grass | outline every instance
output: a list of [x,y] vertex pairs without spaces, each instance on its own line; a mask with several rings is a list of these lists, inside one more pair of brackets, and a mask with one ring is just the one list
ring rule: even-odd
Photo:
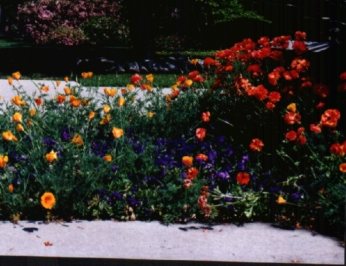
[[25,47],[29,47],[32,46],[28,43],[24,43],[26,42],[19,41],[8,39],[4,39],[0,38],[0,49],[5,48],[12,48]]
[[[129,82],[132,74],[127,73],[125,74],[97,74],[92,78],[83,80],[83,85],[90,86],[106,86],[115,87],[126,86]],[[174,74],[155,74],[154,86],[159,87],[169,87],[173,85],[176,81],[178,75]],[[25,75],[23,72],[22,80],[61,80],[64,78],[61,76],[48,76],[37,73],[29,75]],[[0,79],[7,79],[8,75],[0,75]],[[67,75],[73,80],[77,77],[74,75]]]

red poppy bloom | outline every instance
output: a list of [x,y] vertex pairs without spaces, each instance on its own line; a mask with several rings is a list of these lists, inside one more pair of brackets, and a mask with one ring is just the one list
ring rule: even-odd
[[253,138],[255,139],[252,139],[249,145],[249,148],[253,151],[259,152],[263,149],[264,145],[263,141],[262,140],[258,138]]
[[252,75],[256,77],[262,74],[263,72],[259,64],[252,64],[247,67],[247,72],[251,73]]
[[346,153],[346,147],[343,143],[342,145],[338,143],[335,143],[331,145],[329,149],[331,153],[339,156],[344,156]]
[[340,172],[345,173],[346,173],[346,163],[341,163],[339,166],[339,168]]
[[266,104],[266,108],[269,110],[273,110],[276,106],[273,102],[268,101]]
[[37,105],[40,106],[43,102],[42,98],[35,98],[34,100]]
[[342,72],[339,77],[341,81],[346,81],[346,71],[344,72]]
[[196,76],[200,75],[199,71],[195,70],[188,73],[188,78],[193,80]]
[[237,183],[240,185],[248,185],[248,184],[250,181],[250,174],[246,172],[239,172],[236,176]]
[[134,84],[138,85],[142,79],[142,78],[139,74],[135,74],[131,76],[130,81],[133,85]]
[[269,93],[268,97],[269,101],[274,102],[272,103],[276,103],[280,101],[281,99],[281,95],[280,93],[276,91],[273,91]]
[[289,131],[285,134],[286,141],[287,140],[291,142],[296,140],[297,138],[297,133],[293,130]]
[[296,54],[300,55],[307,51],[308,49],[304,41],[295,40],[293,44],[293,48],[296,53]]
[[180,76],[177,78],[177,82],[180,84],[182,84],[188,79],[184,76]]
[[210,121],[210,117],[211,115],[209,111],[205,112],[203,112],[201,116],[201,120],[204,122],[206,122],[206,123]]
[[280,74],[276,71],[274,71],[268,74],[268,81],[272,86],[276,86],[278,83],[279,78],[280,80]]
[[314,133],[318,134],[322,132],[322,130],[320,126],[321,125],[311,124],[310,125],[310,131],[314,132]]
[[284,120],[286,124],[290,125],[294,125],[295,123],[300,124],[301,120],[301,115],[299,113],[293,112],[286,112],[286,114],[284,116]]
[[295,34],[295,39],[301,41],[302,41],[306,40],[306,36],[307,36],[306,32],[298,31],[296,31]]
[[196,178],[199,172],[200,171],[196,168],[194,167],[192,167],[188,169],[186,173],[186,178],[192,180]]
[[336,109],[327,109],[321,116],[321,124],[326,127],[335,128],[337,125],[338,121],[340,118],[340,112]]
[[196,138],[201,141],[203,141],[205,139],[207,130],[204,128],[197,128],[196,131]]
[[207,161],[208,160],[208,156],[204,154],[200,153],[201,154],[197,154],[195,157],[196,160],[203,161]]
[[204,59],[204,66],[206,67],[215,66],[216,64],[216,63],[215,59],[211,58],[212,57],[208,57]]

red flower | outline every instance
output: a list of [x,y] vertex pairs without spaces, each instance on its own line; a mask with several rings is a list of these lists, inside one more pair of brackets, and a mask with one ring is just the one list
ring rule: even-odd
[[290,125],[294,125],[295,123],[300,124],[301,120],[301,115],[299,113],[293,112],[286,112],[286,114],[284,116],[284,120],[286,124]]
[[253,151],[259,152],[263,149],[264,145],[263,141],[262,140],[258,138],[253,138],[255,139],[252,139],[249,145],[249,148]]
[[184,76],[180,76],[177,78],[177,82],[178,84],[182,84],[188,79]]
[[293,44],[293,48],[296,53],[296,54],[300,55],[307,51],[308,50],[306,45],[304,41],[295,40]]
[[297,138],[297,133],[293,130],[289,131],[285,134],[286,141],[287,140],[291,142],[296,140]]
[[216,60],[210,57],[208,57],[204,59],[204,66],[206,67],[215,66],[216,64]]
[[201,116],[201,120],[204,122],[206,122],[206,123],[210,121],[210,117],[211,115],[209,111],[205,112],[203,112]]
[[342,72],[339,77],[341,81],[346,81],[346,71],[344,72]]
[[311,124],[310,125],[310,131],[314,132],[314,133],[318,134],[322,132],[322,130],[320,126],[321,125]]
[[132,84],[138,85],[142,79],[142,78],[139,74],[135,74],[131,76],[130,81]]
[[250,181],[250,174],[246,172],[239,172],[236,176],[237,183],[240,185],[248,185],[248,184]]
[[326,85],[322,84],[318,84],[314,86],[314,93],[318,96],[322,98],[326,98],[329,94],[329,89]]
[[346,173],[346,163],[341,163],[339,166],[339,168],[340,172],[345,173]]
[[273,102],[268,101],[266,104],[266,108],[269,110],[273,110],[276,106]]
[[330,150],[331,153],[339,156],[344,156],[346,153],[346,145],[345,145],[346,143],[343,144],[335,143],[331,145],[329,150]]
[[196,178],[199,172],[200,171],[196,168],[194,167],[192,167],[188,169],[186,173],[186,178],[192,180]]
[[274,71],[268,74],[268,81],[272,86],[276,86],[278,83],[279,78],[280,80],[280,73],[276,71]]
[[206,131],[208,131],[204,128],[197,128],[196,131],[196,138],[201,141],[202,141],[204,140],[206,136]]
[[307,40],[306,39],[306,34],[307,36],[306,32],[298,31],[296,31],[295,34],[295,39],[301,41]]
[[321,116],[321,122],[322,126],[333,128],[335,128],[337,125],[338,121],[340,118],[340,112],[336,109],[327,109]]
[[274,102],[272,103],[276,103],[280,101],[281,99],[281,95],[280,93],[276,91],[273,91],[269,93],[268,97],[269,101]]
[[198,153],[195,157],[196,160],[199,161],[207,161],[208,160],[208,156],[204,154],[200,153],[199,155]]
[[252,64],[247,67],[247,72],[251,73],[252,75],[256,77],[262,74],[263,72],[259,64]]
[[200,75],[199,71],[195,70],[188,73],[188,78],[193,80],[196,76]]
[[37,105],[40,106],[43,102],[42,98],[35,98],[34,100]]

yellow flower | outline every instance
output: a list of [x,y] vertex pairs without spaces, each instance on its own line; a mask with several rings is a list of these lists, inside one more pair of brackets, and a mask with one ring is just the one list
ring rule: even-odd
[[107,114],[103,116],[101,122],[100,120],[100,125],[105,125],[109,123],[111,119],[111,115],[109,114]]
[[126,88],[127,86],[127,88],[130,92],[134,90],[135,90],[135,86],[132,84],[127,84]]
[[82,72],[81,75],[83,79],[92,78],[93,76],[93,72]]
[[7,80],[9,85],[12,86],[13,84],[13,78],[12,77],[8,77]]
[[117,128],[118,127],[113,127],[112,132],[112,133],[115,139],[117,139],[123,136],[124,134],[124,133],[123,129]]
[[14,185],[13,184],[9,184],[8,189],[9,192],[12,193],[13,193],[14,189]]
[[17,80],[19,80],[21,78],[21,74],[18,70],[17,72],[12,73],[12,77]]
[[94,111],[91,111],[89,114],[88,118],[89,120],[93,120],[96,114]]
[[153,74],[149,74],[147,75],[146,76],[146,80],[150,82],[151,83],[153,83],[154,79],[154,75]]
[[29,110],[29,115],[32,117],[36,115],[36,109],[33,108]]
[[103,158],[103,160],[107,162],[111,162],[112,160],[112,156],[110,154],[106,154]]
[[182,164],[187,167],[191,167],[193,164],[193,157],[191,156],[183,156],[182,159]]
[[121,96],[118,100],[118,106],[121,107],[125,104],[126,100],[122,97]]
[[107,96],[112,97],[114,97],[117,93],[117,89],[115,88],[104,88],[104,92]]
[[23,106],[27,103],[23,100],[22,101],[22,97],[18,95],[17,95],[15,96],[11,99],[11,101],[12,103],[18,106]]
[[5,168],[9,160],[8,156],[6,155],[0,155],[0,168],[3,168],[1,169]]
[[24,130],[24,129],[23,125],[19,123],[19,124],[16,125],[16,128],[17,132],[23,132]]
[[149,111],[147,114],[147,116],[148,118],[152,118],[155,114],[155,112],[153,112]]
[[13,122],[21,123],[22,121],[22,114],[18,112],[15,112],[12,117]]
[[66,95],[70,95],[72,92],[71,88],[67,87],[64,87],[64,91]]
[[55,206],[56,202],[56,200],[54,194],[50,192],[45,192],[41,197],[41,204],[45,209],[49,209],[49,210],[51,209]]
[[193,84],[193,81],[191,79],[187,79],[186,81],[185,79],[184,86],[189,87]]
[[109,113],[111,109],[112,108],[108,105],[104,105],[103,107],[103,111],[106,113]]
[[288,202],[280,195],[276,201],[277,204],[282,205],[286,204]]
[[197,65],[199,63],[199,59],[195,58],[193,59],[191,59],[190,62],[192,65]]
[[296,104],[294,103],[290,103],[287,107],[286,109],[289,111],[294,112],[294,114],[297,110]]
[[72,139],[71,142],[74,144],[78,146],[82,146],[84,143],[84,142],[82,138],[79,134],[75,134]]
[[53,149],[52,151],[48,153],[45,155],[45,159],[50,163],[51,163],[56,160],[58,159],[57,152],[53,152],[55,151]]
[[18,140],[14,134],[9,130],[4,132],[3,131],[2,136],[3,140],[8,141],[14,141],[14,142],[18,141]]

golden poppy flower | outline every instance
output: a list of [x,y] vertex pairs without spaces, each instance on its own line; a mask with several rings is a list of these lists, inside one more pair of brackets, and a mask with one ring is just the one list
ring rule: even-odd
[[14,134],[9,130],[4,132],[3,131],[2,136],[3,140],[8,141],[14,141],[14,142],[18,141],[18,140]]
[[36,115],[36,109],[33,108],[29,110],[29,115],[32,117]]
[[93,120],[96,114],[94,111],[91,111],[88,116],[89,121],[90,120]]
[[135,90],[135,86],[132,84],[127,84],[126,88],[127,86],[127,88],[130,92],[134,90]]
[[111,119],[111,115],[109,114],[107,114],[103,116],[100,122],[100,125],[105,125],[109,123]]
[[153,83],[154,79],[154,75],[153,74],[149,74],[147,75],[146,76],[146,80],[150,82],[151,83]]
[[155,114],[155,112],[150,112],[150,110],[147,114],[148,119],[149,118],[152,118]]
[[9,160],[8,156],[6,155],[0,155],[0,168],[3,168],[1,169],[5,168]]
[[112,133],[115,139],[117,139],[123,136],[124,134],[124,133],[123,129],[117,128],[118,127],[113,127],[112,132]]
[[115,88],[104,88],[104,92],[107,96],[112,97],[114,97],[117,93],[117,89]]
[[55,206],[56,202],[56,200],[54,194],[50,192],[45,192],[41,197],[41,204],[45,209],[49,209],[49,210],[51,209]]
[[197,65],[199,63],[199,59],[195,58],[193,59],[191,59],[190,62],[192,65]]
[[72,98],[70,98],[70,102],[71,106],[75,107],[79,107],[81,105],[82,101],[79,99],[73,96],[69,96]]
[[188,80],[185,80],[184,85],[185,86],[187,87],[191,87],[193,83],[194,82],[190,79],[186,79]]
[[106,154],[103,158],[103,160],[107,162],[111,162],[112,160],[112,156],[110,154]]
[[8,77],[7,80],[9,85],[12,86],[13,84],[13,78],[12,77]]
[[49,90],[49,86],[45,85],[42,85],[40,89],[42,92],[48,92]]
[[122,97],[121,96],[118,100],[118,106],[121,107],[125,104],[126,100]]
[[295,113],[297,110],[296,104],[295,103],[291,103],[285,108],[289,111]]
[[21,123],[22,121],[22,114],[18,112],[15,112],[12,117],[12,121],[14,122]]
[[81,76],[83,79],[92,78],[93,76],[93,72],[83,72],[82,71]]
[[58,159],[57,152],[53,152],[55,151],[53,149],[52,151],[48,153],[45,155],[45,159],[50,163],[51,163],[56,160]]
[[286,204],[288,202],[280,195],[276,201],[277,204],[282,205]]
[[13,184],[9,184],[8,187],[8,191],[11,193],[13,193],[14,189],[14,185]]
[[24,128],[22,124],[18,123],[16,126],[16,131],[19,132],[23,132],[24,130]]
[[18,106],[23,106],[27,103],[23,100],[22,101],[22,97],[18,95],[17,95],[15,96],[11,99],[11,101],[12,103]]
[[67,87],[64,87],[64,91],[66,95],[70,95],[72,92],[71,88]]
[[17,79],[15,80],[19,80],[21,78],[21,74],[18,70],[17,72],[12,73],[12,78]]
[[187,167],[191,167],[193,164],[193,157],[191,156],[183,156],[182,159],[182,164]]
[[106,113],[109,113],[111,109],[112,108],[108,105],[104,105],[103,107],[103,111]]
[[82,146],[84,143],[83,139],[79,134],[75,134],[72,139],[71,142],[76,145],[78,146]]

